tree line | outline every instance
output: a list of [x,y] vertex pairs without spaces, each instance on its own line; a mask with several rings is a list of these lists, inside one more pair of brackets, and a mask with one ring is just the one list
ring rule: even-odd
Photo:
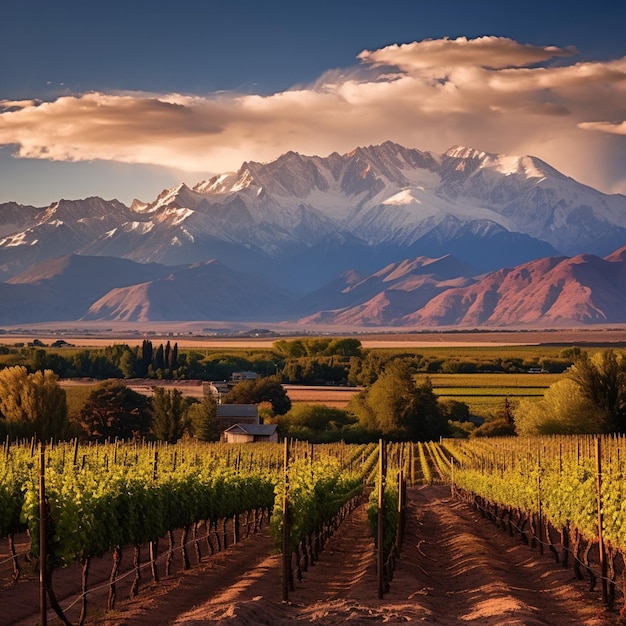
[[[256,403],[265,423],[277,423],[281,435],[322,442],[342,439],[349,442],[373,441],[382,436],[391,440],[430,440],[445,436],[626,432],[626,358],[610,349],[591,356],[577,348],[562,351],[562,359],[571,363],[564,378],[549,388],[543,399],[523,400],[514,405],[505,398],[500,412],[481,427],[475,428],[466,403],[437,399],[420,355],[399,352],[363,351],[358,341],[326,338],[275,342],[274,350],[242,355],[224,353],[202,354],[193,351],[180,354],[177,345],[161,344],[155,348],[148,339],[134,349],[124,344],[91,351],[76,351],[66,357],[39,347],[31,348],[29,367],[14,364],[0,371],[0,436],[18,437],[36,435],[43,438],[77,436],[94,439],[152,437],[172,442],[185,435],[214,440],[219,434],[211,398],[199,403],[177,390],[156,389],[151,399],[134,392],[118,379],[145,376],[180,376],[182,372],[220,372],[212,379],[226,379],[239,368],[265,373],[253,381],[244,381],[233,387],[225,402]],[[314,377],[324,377],[320,364],[338,371],[364,388],[354,396],[345,410],[315,405],[292,406],[280,382],[291,381],[290,371],[303,365],[304,358]],[[59,379],[67,369],[44,366],[58,365],[61,358],[71,361],[75,370],[101,374],[107,380],[92,393],[78,415],[70,421]]]
[[271,350],[229,352],[201,351],[195,349],[179,350],[177,343],[154,344],[145,338],[140,346],[132,346],[122,343],[96,349],[76,349],[66,345],[46,346],[39,340],[28,346],[0,346],[0,367],[22,365],[31,372],[49,369],[62,378],[88,377],[97,379],[124,378],[228,380],[234,372],[244,370],[254,371],[260,377],[279,375],[283,382],[294,384],[331,384],[355,386],[371,385],[390,360],[405,360],[416,372],[431,373],[527,372],[530,367],[557,374],[570,367],[575,357],[575,349],[564,349],[558,357],[526,358],[519,356],[482,355],[475,359],[403,353],[397,351],[365,350],[357,339],[324,337],[275,341]]
[[[0,370],[0,436],[15,439],[35,437],[41,440],[78,438],[95,441],[156,439],[172,443],[186,436],[212,441],[220,438],[216,401],[210,395],[199,401],[183,394],[179,389],[154,386],[151,397],[137,392],[118,379],[110,379],[102,382],[90,392],[79,412],[70,420],[65,392],[56,374],[50,370],[29,373],[23,366],[14,366]],[[284,387],[275,376],[240,382],[222,400],[227,403],[257,404],[265,423],[278,423],[282,435],[315,441],[332,441],[342,439],[349,442],[375,441],[382,436],[396,440],[428,440],[446,434],[447,418],[428,380],[416,386],[410,367],[400,362],[394,362],[374,384],[357,395],[346,411],[317,405],[293,407]]]

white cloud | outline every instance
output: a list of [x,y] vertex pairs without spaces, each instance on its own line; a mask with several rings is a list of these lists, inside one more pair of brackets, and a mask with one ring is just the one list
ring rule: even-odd
[[[157,164],[195,172],[221,172],[238,168],[244,160],[268,161],[288,150],[324,155],[390,139],[423,150],[442,151],[455,144],[465,144],[487,151],[537,155],[572,177],[607,190],[626,190],[626,172],[607,167],[625,133],[623,104],[626,100],[626,58],[602,62],[571,62],[576,49],[528,45],[495,36],[469,40],[465,38],[428,40],[360,53],[361,66],[347,72],[328,72],[312,85],[267,96],[220,93],[206,98],[180,94],[92,93],[61,97],[51,102],[0,102],[0,144],[16,145],[18,157],[70,161],[104,159],[129,163]],[[612,132],[613,142],[603,141]]]

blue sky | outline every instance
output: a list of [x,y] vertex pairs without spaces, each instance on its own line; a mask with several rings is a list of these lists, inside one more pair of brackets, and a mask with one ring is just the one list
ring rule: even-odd
[[537,155],[570,176],[609,192],[626,192],[626,3],[601,0],[587,3],[418,0],[344,0],[239,2],[132,0],[25,0],[4,6],[0,36],[0,200],[44,206],[59,199],[98,195],[129,203],[135,197],[149,202],[164,188],[183,181],[193,185],[211,175],[237,169],[244,160],[270,161],[288,150],[323,156],[391,139],[409,147],[440,152],[458,143],[487,151]]

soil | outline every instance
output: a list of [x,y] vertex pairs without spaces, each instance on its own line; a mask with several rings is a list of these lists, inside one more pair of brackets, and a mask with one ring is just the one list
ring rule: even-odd
[[[621,623],[619,613],[621,597],[612,611],[603,608],[600,588],[590,592],[588,582],[576,580],[573,572],[495,526],[464,503],[452,499],[446,486],[409,487],[407,522],[404,543],[388,592],[378,600],[374,547],[365,516],[365,506],[361,506],[340,527],[327,544],[318,561],[295,584],[287,602],[282,602],[281,565],[266,528],[235,545],[209,557],[207,543],[201,562],[192,562],[191,569],[170,574],[158,583],[149,582],[147,571],[138,596],[130,601],[121,582],[115,611],[105,613],[107,584],[90,596],[87,623],[96,626],[197,626],[215,624],[222,626],[286,626],[292,624],[349,624],[364,626],[373,623],[398,624],[417,622],[454,626],[465,623],[486,626],[596,626]],[[31,574],[31,581],[3,587],[0,593],[0,624],[28,626],[38,623],[38,583]],[[64,608],[72,601],[68,584],[80,585],[80,570],[70,568],[55,573],[54,588]],[[111,561],[95,559],[90,575],[90,586],[95,588],[97,579],[107,582]],[[78,605],[67,614],[77,624]],[[60,624],[49,612],[49,623]]]

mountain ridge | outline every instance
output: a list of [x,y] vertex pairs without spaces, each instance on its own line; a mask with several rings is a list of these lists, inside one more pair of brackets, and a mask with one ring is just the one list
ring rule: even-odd
[[[74,300],[68,311],[84,315],[101,298],[101,315],[171,318],[163,293],[178,301],[179,315],[203,315],[201,306],[189,307],[183,298],[200,299],[204,279],[232,285],[220,292],[223,307],[202,299],[206,313],[244,318],[245,298],[233,284],[239,280],[264,305],[256,309],[273,319],[282,315],[314,322],[318,313],[327,319],[366,320],[367,324],[438,324],[451,319],[459,323],[513,324],[513,305],[508,305],[509,320],[500,307],[489,312],[486,297],[502,300],[498,285],[484,283],[480,275],[517,267],[541,259],[570,258],[586,254],[602,259],[620,252],[626,240],[626,196],[604,194],[567,177],[537,157],[503,155],[458,145],[439,155],[386,142],[324,157],[287,152],[268,164],[245,160],[237,171],[219,174],[190,187],[183,183],[163,191],[151,202],[134,201],[129,208],[119,201],[92,197],[81,200],[60,200],[42,208],[0,203],[0,277],[9,285],[23,284]],[[87,258],[122,259],[130,263],[126,285],[107,279],[83,280],[82,297],[72,295],[68,273],[59,285],[27,273],[32,268],[71,254],[94,271],[116,274],[112,262],[99,266]],[[388,267],[407,267],[421,258],[438,259],[452,257],[464,274],[445,279],[435,274],[403,277],[392,284],[373,278]],[[596,324],[616,296],[595,294],[593,300],[568,297],[575,311],[556,313],[555,305],[539,307],[546,323],[565,319]],[[369,292],[363,285],[337,292],[328,286],[348,275],[368,278]],[[593,290],[570,269],[561,279]],[[473,300],[472,314],[462,307],[463,298]],[[516,283],[510,278],[507,283],[513,294]],[[139,292],[148,302],[138,306]],[[189,293],[180,285],[195,284]],[[263,284],[266,295],[253,288]],[[505,282],[511,271],[498,275]],[[163,299],[158,307],[148,300]],[[602,283],[606,295],[611,287]],[[614,310],[604,316],[614,319]]]

